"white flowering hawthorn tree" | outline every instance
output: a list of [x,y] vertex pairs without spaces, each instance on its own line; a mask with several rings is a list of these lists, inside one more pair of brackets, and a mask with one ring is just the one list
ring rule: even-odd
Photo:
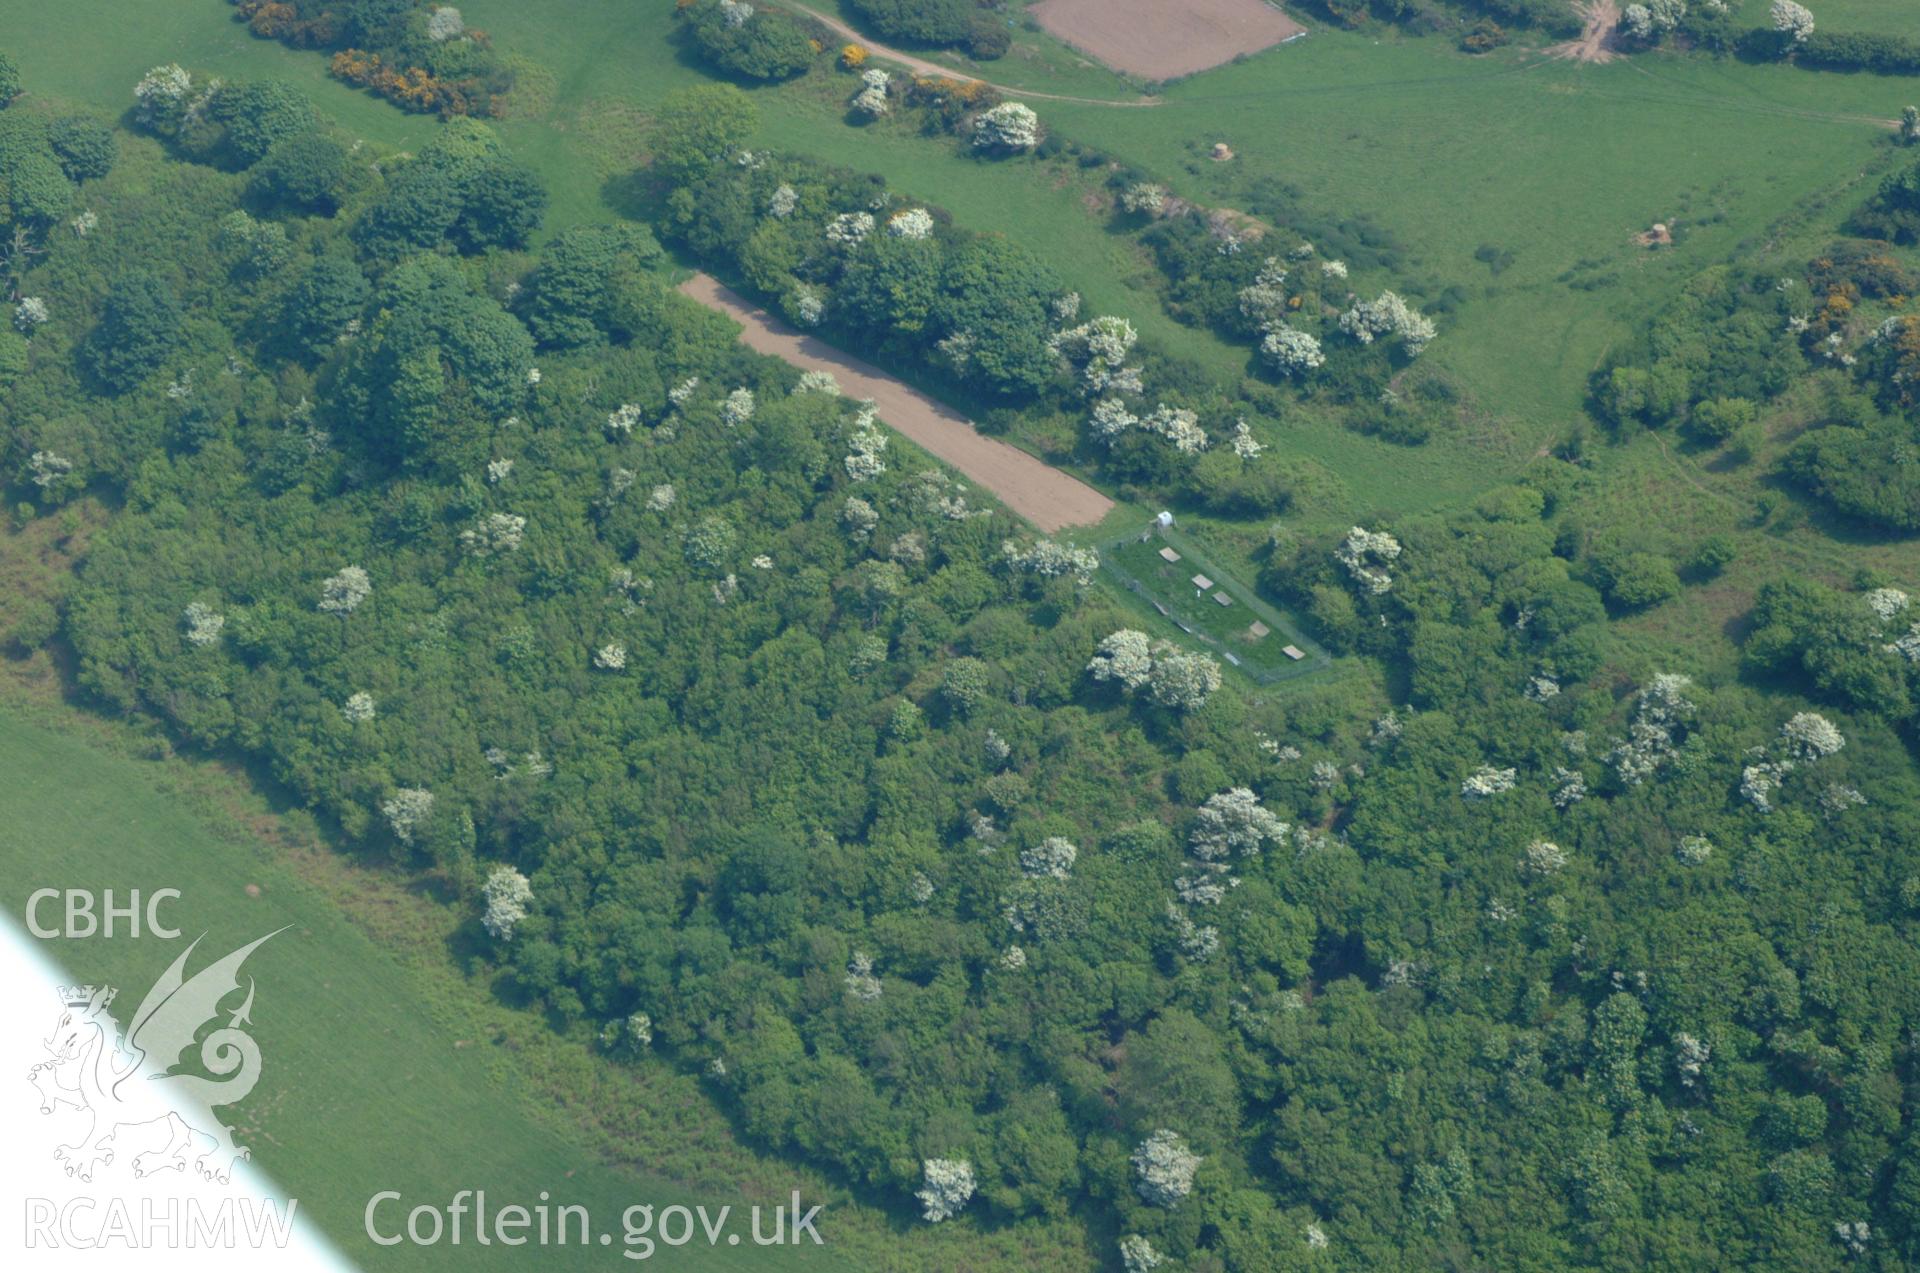
[[186,640],[195,646],[210,647],[220,643],[226,622],[225,616],[215,611],[211,606],[198,600],[187,604],[183,613]]
[[923,1184],[915,1195],[922,1204],[924,1219],[932,1223],[942,1222],[959,1213],[971,1199],[976,1189],[974,1171],[969,1161],[958,1159],[928,1159],[923,1161]]
[[1040,123],[1037,115],[1030,107],[1018,102],[1004,102],[982,113],[974,120],[971,143],[979,149],[1003,153],[1014,153],[1032,149],[1040,141]]
[[848,535],[849,539],[856,543],[865,543],[870,537],[879,520],[878,512],[870,502],[857,496],[851,496],[844,502],[840,516],[840,520]]
[[1147,683],[1152,669],[1151,639],[1144,632],[1123,628],[1112,633],[1101,641],[1086,669],[1095,681],[1116,681],[1129,691],[1138,689]]
[[886,224],[886,232],[893,237],[911,240],[922,240],[930,238],[934,232],[935,222],[930,212],[922,206],[903,210],[890,217]]
[[1684,692],[1691,683],[1684,675],[1665,673],[1656,676],[1637,696],[1634,716],[1626,737],[1608,755],[1622,784],[1626,786],[1637,786],[1672,757],[1686,721],[1696,709]]
[[142,126],[149,127],[178,113],[183,107],[192,86],[191,75],[179,64],[167,64],[151,68],[134,87],[135,117]]
[[323,581],[317,606],[320,610],[345,616],[350,615],[371,595],[372,587],[368,574],[363,568],[349,565]]
[[1908,593],[1892,587],[1881,587],[1868,592],[1864,599],[1868,608],[1881,623],[1890,622],[1909,608],[1911,602]]
[[1887,644],[1884,648],[1887,652],[1896,654],[1913,663],[1920,663],[1920,622],[1915,622],[1910,628],[1907,634]]
[[1695,834],[1682,837],[1675,849],[1675,858],[1683,865],[1691,867],[1703,865],[1712,858],[1713,845],[1707,837]]
[[609,434],[616,437],[623,437],[631,434],[635,426],[642,422],[642,410],[637,404],[625,403],[610,412],[606,419],[606,426]]
[[1742,797],[1760,812],[1767,813],[1773,809],[1772,795],[1778,786],[1782,771],[1778,765],[1763,763],[1743,767],[1739,790]]
[[1218,662],[1207,656],[1183,650],[1167,641],[1154,642],[1144,633],[1131,629],[1120,629],[1102,639],[1085,670],[1097,682],[1115,681],[1127,692],[1143,691],[1149,702],[1183,711],[1198,710],[1220,686],[1221,674]]
[[445,42],[462,36],[465,31],[463,16],[457,8],[450,6],[442,6],[432,10],[426,25],[426,34],[429,39],[436,42]]
[[756,410],[756,399],[752,391],[745,388],[736,388],[730,392],[720,405],[720,416],[723,424],[730,428],[737,428],[746,424],[752,419]]
[[1249,787],[1234,787],[1209,797],[1197,813],[1189,835],[1189,844],[1194,856],[1209,862],[1219,862],[1234,856],[1248,857],[1257,855],[1265,843],[1282,841],[1289,829],[1288,824],[1262,805],[1258,797]]
[[1261,340],[1260,355],[1277,371],[1290,377],[1301,378],[1324,365],[1326,359],[1318,337],[1282,323],[1269,328]]
[[1137,332],[1127,319],[1115,316],[1100,316],[1080,325],[1057,332],[1049,340],[1049,350],[1079,372],[1082,392],[1089,396],[1105,393],[1140,393],[1140,368],[1125,365],[1137,341]]
[[826,224],[825,235],[829,242],[842,247],[851,247],[863,241],[875,228],[875,219],[871,213],[864,211],[837,214]]
[[1147,687],[1148,697],[1153,703],[1185,712],[1199,710],[1221,686],[1220,664],[1211,657],[1179,649],[1168,642],[1160,642],[1154,646],[1154,660]]
[[396,838],[405,844],[413,844],[415,834],[431,815],[435,805],[435,797],[431,791],[419,788],[400,788],[381,805],[382,813]]
[[1263,328],[1280,321],[1287,311],[1288,297],[1284,286],[1289,272],[1280,257],[1268,256],[1253,282],[1238,293],[1237,300],[1242,315],[1255,325]]
[[526,517],[502,512],[492,512],[478,519],[474,525],[462,531],[459,536],[462,546],[469,555],[479,558],[508,554],[518,550],[524,541]]
[[1172,925],[1182,954],[1193,962],[1204,962],[1217,953],[1220,941],[1218,927],[1198,924],[1173,901],[1168,900],[1165,914]]
[[1387,290],[1371,301],[1360,301],[1340,316],[1339,325],[1341,330],[1363,345],[1390,336],[1397,336],[1408,357],[1417,357],[1433,341],[1437,330],[1431,320],[1422,315],[1395,292]]
[[874,974],[871,957],[862,951],[855,951],[849,961],[847,974],[844,980],[848,996],[860,1002],[871,1002],[880,998],[883,992],[882,984]]
[[1796,714],[1783,724],[1780,732],[1783,744],[1791,757],[1797,761],[1812,762],[1837,753],[1845,747],[1845,739],[1840,730],[1827,718],[1815,712],[1802,712]]
[[1512,768],[1499,768],[1491,766],[1483,766],[1462,781],[1461,796],[1472,799],[1485,798],[1510,791],[1515,784],[1516,770]]
[[1128,1234],[1119,1239],[1118,1248],[1124,1273],[1148,1273],[1161,1265],[1162,1257],[1147,1238],[1138,1234]]
[[1775,31],[1787,36],[1795,46],[1803,45],[1815,31],[1815,19],[1810,10],[1793,0],[1773,0],[1770,10],[1770,22]]
[[879,424],[876,411],[871,403],[867,403],[858,411],[853,420],[847,441],[848,453],[842,462],[850,480],[857,482],[873,480],[888,471],[884,456],[889,441],[883,427]]
[[1529,844],[1522,859],[1523,865],[1528,872],[1536,876],[1545,877],[1557,874],[1566,868],[1570,860],[1566,851],[1556,843],[1538,838]]
[[491,870],[483,888],[484,910],[481,923],[489,934],[501,942],[510,940],[518,924],[526,918],[528,904],[534,896],[528,878],[512,866],[502,865]]
[[1099,565],[1099,556],[1094,550],[1061,543],[1044,536],[1026,547],[1014,540],[1002,541],[1002,558],[1015,572],[1043,579],[1071,576],[1079,586],[1089,586]]
[[1205,450],[1210,443],[1209,435],[1200,427],[1197,414],[1190,410],[1161,404],[1141,419],[1139,427],[1164,439],[1179,453],[1185,455],[1196,455]]
[[1392,577],[1384,567],[1398,558],[1402,551],[1401,544],[1390,534],[1383,531],[1370,531],[1355,525],[1334,552],[1334,558],[1370,594],[1383,595],[1392,589]]
[[1155,1131],[1136,1148],[1131,1156],[1136,1175],[1136,1189],[1142,1199],[1150,1205],[1166,1208],[1177,1206],[1191,1191],[1194,1176],[1203,1158],[1191,1151],[1183,1137],[1171,1130],[1162,1128]]
[[74,465],[71,460],[49,449],[34,450],[29,459],[28,469],[31,483],[42,492],[51,495],[73,474]]
[[1064,881],[1069,878],[1078,853],[1076,846],[1062,836],[1052,836],[1022,850],[1020,854],[1020,865],[1023,873],[1030,878],[1048,878]]
[[811,285],[802,283],[795,286],[788,301],[788,310],[799,325],[810,327],[818,326],[825,316],[825,299],[819,289]]
[[1230,439],[1230,444],[1236,456],[1244,461],[1250,462],[1258,458],[1267,448],[1252,435],[1251,427],[1245,419],[1238,419]]
[[851,99],[851,107],[857,113],[869,118],[875,118],[890,112],[889,93],[891,78],[887,71],[877,68],[867,68],[861,75],[862,88]]

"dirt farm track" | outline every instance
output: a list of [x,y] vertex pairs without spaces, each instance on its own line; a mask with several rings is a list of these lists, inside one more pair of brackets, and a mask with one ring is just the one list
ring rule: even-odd
[[1277,7],[1262,0],[1052,0],[1042,0],[1029,11],[1053,35],[1115,69],[1153,81],[1170,80],[1228,62],[1240,54],[1256,52],[1303,33],[1305,29]]
[[1049,534],[1069,526],[1097,523],[1114,507],[1113,502],[1090,486],[1007,443],[980,433],[964,416],[867,363],[796,330],[707,275],[696,273],[679,291],[741,323],[744,343],[759,352],[778,356],[803,369],[830,372],[850,399],[872,399],[883,421],[996,496],[1010,509]]

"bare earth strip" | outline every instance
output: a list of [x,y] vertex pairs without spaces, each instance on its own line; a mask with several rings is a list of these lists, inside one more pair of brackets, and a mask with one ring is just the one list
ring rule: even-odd
[[1261,0],[1101,0],[1043,0],[1030,11],[1047,31],[1109,66],[1151,80],[1169,80],[1226,63],[1239,55],[1259,51],[1303,33],[1305,28],[1276,7]]
[[1606,63],[1617,55],[1612,46],[1614,33],[1620,20],[1620,10],[1613,0],[1591,0],[1578,8],[1585,21],[1582,35],[1577,39],[1553,46],[1546,51],[1551,56],[1589,63]]
[[964,416],[871,365],[791,327],[704,273],[697,273],[678,290],[740,323],[747,346],[805,369],[831,372],[848,398],[873,400],[882,421],[996,495],[1007,507],[1049,534],[1070,526],[1099,522],[1115,505],[1094,488],[1015,447],[979,433]]

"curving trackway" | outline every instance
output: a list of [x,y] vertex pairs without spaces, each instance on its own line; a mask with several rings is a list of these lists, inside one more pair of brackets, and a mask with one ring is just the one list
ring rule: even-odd
[[[980,80],[976,76],[877,42],[840,19],[794,0],[785,0],[789,7],[804,14],[839,34],[866,47],[871,54],[907,67],[921,75],[962,80]],[[1160,105],[1160,98],[1145,96],[1130,100],[1094,98],[1023,89],[981,80],[989,88],[1006,96],[1115,107],[1148,107]]]

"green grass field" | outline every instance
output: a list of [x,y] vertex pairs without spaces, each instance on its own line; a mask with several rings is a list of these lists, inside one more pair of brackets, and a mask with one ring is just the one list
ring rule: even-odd
[[[1190,639],[1197,639],[1258,684],[1269,684],[1317,672],[1331,665],[1328,656],[1302,634],[1296,622],[1258,597],[1254,590],[1182,532],[1156,528],[1148,536],[1133,532],[1101,548],[1103,567],[1119,591],[1156,617],[1155,627],[1173,626]],[[1306,658],[1295,661],[1283,653],[1288,644],[1304,651]],[[1197,576],[1213,581],[1204,591],[1191,581]],[[1250,628],[1257,621],[1269,630],[1257,636]],[[1171,563],[1162,554],[1164,549],[1179,554]]]
[[[1480,59],[1457,53],[1437,39],[1373,41],[1344,32],[1319,32],[1314,38],[1196,77],[1170,89],[1164,107],[1134,113],[1055,103],[1045,114],[1072,136],[1124,155],[1203,202],[1237,206],[1269,178],[1300,187],[1302,204],[1323,216],[1368,215],[1406,246],[1404,273],[1464,287],[1469,294],[1428,354],[1525,430],[1550,429],[1566,421],[1597,358],[1649,307],[1690,274],[1762,232],[1809,193],[1852,180],[1884,150],[1885,132],[1875,121],[1897,115],[1907,87],[1875,80],[1655,55],[1594,67],[1553,61],[1519,48]],[[1652,254],[1629,240],[1657,220],[1689,227],[1676,250]],[[1218,139],[1230,143],[1238,158],[1224,165],[1196,158],[1196,151]],[[1513,264],[1496,275],[1474,255],[1484,245],[1512,254]],[[1361,277],[1357,291],[1400,281]],[[1569,282],[1605,280],[1586,291]],[[1575,280],[1559,280],[1586,261]]]

